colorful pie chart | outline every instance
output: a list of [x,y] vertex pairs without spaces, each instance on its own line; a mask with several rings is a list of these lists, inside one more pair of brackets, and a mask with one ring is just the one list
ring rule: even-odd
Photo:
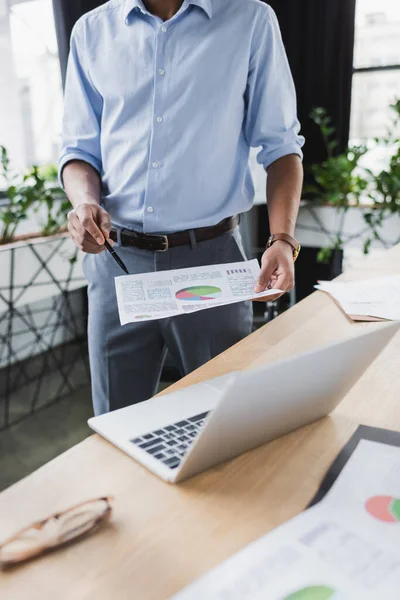
[[184,288],[178,291],[175,295],[178,300],[185,301],[200,301],[214,300],[221,296],[222,292],[220,288],[213,286],[208,286],[195,286]]
[[376,519],[388,523],[395,523],[400,522],[400,499],[397,499],[391,496],[385,496],[375,496],[368,499],[365,505],[367,512]]
[[342,596],[333,589],[329,587],[325,586],[310,586],[297,591],[293,593],[288,596],[286,596],[284,600],[345,600],[343,596]]

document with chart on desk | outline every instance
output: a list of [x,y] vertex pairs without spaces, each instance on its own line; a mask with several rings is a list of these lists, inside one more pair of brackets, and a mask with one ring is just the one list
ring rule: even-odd
[[205,266],[116,277],[115,282],[118,306],[121,325],[132,322],[160,319],[194,312],[205,309],[251,299],[276,295],[282,290],[267,290],[261,293],[255,294],[254,287],[260,271],[259,262],[255,259],[250,261]]
[[174,600],[306,600],[399,600],[400,593],[400,448],[368,440],[361,440],[333,486],[319,503],[250,545],[172,598]]

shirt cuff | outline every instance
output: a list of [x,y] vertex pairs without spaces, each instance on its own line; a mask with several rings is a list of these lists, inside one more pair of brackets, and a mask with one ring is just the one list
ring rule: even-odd
[[73,152],[67,152],[61,156],[58,165],[58,180],[61,188],[64,189],[63,177],[62,176],[63,170],[67,163],[73,160],[79,160],[87,163],[93,167],[100,175],[101,173],[101,165],[100,161],[91,155],[81,151],[74,150]]
[[303,161],[303,153],[297,142],[292,142],[281,146],[273,151],[264,153],[265,152],[261,152],[261,156],[257,158],[258,162],[263,165],[264,169],[266,169],[274,162],[280,158],[288,155],[295,154]]

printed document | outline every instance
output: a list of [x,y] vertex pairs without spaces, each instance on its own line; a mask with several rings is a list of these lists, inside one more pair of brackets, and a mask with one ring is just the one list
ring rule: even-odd
[[255,294],[254,287],[260,271],[259,262],[255,259],[250,261],[206,266],[116,277],[115,282],[118,306],[121,325],[132,322],[160,319],[193,312],[259,297],[272,296],[282,291],[274,289]]
[[355,318],[359,320],[363,317],[392,320],[396,321],[400,319],[400,275],[391,276],[366,280],[348,282],[324,281],[319,282],[316,288],[329,294],[337,301],[342,308],[351,318]]
[[330,490],[319,503],[250,545],[173,597],[175,600],[399,600],[400,593],[400,448],[367,440],[361,440]]

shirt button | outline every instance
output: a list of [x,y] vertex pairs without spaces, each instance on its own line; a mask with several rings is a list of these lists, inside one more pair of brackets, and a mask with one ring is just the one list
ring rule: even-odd
[[163,118],[161,117],[157,117],[156,121],[159,123],[162,123],[163,122]]
[[161,29],[161,31],[165,33],[167,30],[168,29],[164,26],[162,26]]
[[153,162],[152,165],[152,167],[156,169],[157,167],[158,169],[159,163],[157,162]]
[[153,211],[153,207],[149,206],[148,208],[147,206],[147,212],[152,213]]
[[164,75],[165,74],[165,70],[161,68],[158,70],[158,71],[160,75]]

